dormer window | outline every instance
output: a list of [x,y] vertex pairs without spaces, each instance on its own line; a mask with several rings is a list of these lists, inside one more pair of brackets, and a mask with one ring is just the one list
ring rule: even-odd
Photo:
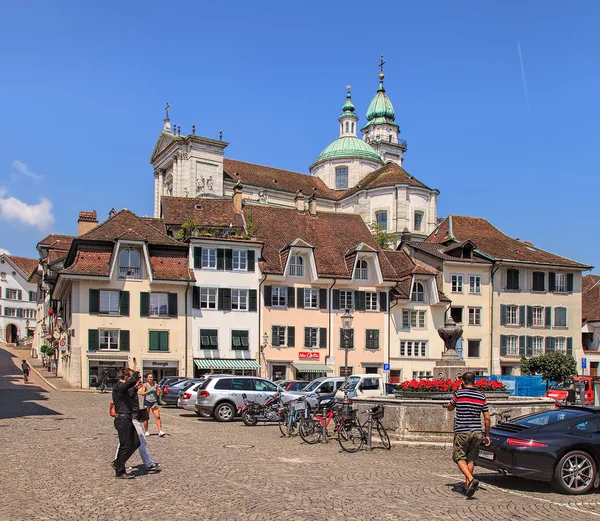
[[355,274],[355,279],[360,280],[368,280],[368,265],[366,260],[358,260],[356,265]]
[[291,276],[304,277],[304,265],[302,257],[298,256],[299,255],[295,255],[290,257],[289,266],[289,275]]
[[420,282],[415,282],[413,286],[413,288],[411,296],[411,301],[424,303],[425,301],[425,291],[424,284]]
[[348,189],[348,167],[336,167],[335,171],[336,175],[336,189]]
[[119,256],[119,278],[124,279],[141,279],[141,267],[140,254],[137,250],[130,248],[122,250]]

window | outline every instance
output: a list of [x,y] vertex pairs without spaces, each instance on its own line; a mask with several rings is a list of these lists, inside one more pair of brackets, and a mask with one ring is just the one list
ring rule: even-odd
[[463,292],[463,275],[451,275],[451,290],[452,292],[461,293]]
[[368,280],[368,265],[366,260],[358,260],[356,265],[355,274],[355,279],[360,280]]
[[4,311],[4,315],[7,316],[13,316],[13,317],[17,316],[17,312],[16,308],[13,308],[5,307]]
[[286,347],[286,326],[272,326],[272,330],[271,341],[273,347]]
[[477,307],[469,307],[468,310],[469,317],[469,321],[468,324],[472,326],[480,326],[481,324],[481,308]]
[[169,331],[149,331],[149,351],[169,351]]
[[305,337],[304,342],[304,346],[307,348],[314,348],[318,347],[318,340],[319,328],[309,327],[305,327],[304,330]]
[[422,379],[432,379],[432,371],[413,371],[412,375],[413,379],[419,380]]
[[566,292],[566,276],[567,275],[558,273],[554,275],[555,277],[555,291],[558,292]]
[[543,272],[533,272],[533,279],[532,290],[535,291],[545,291],[545,273]]
[[415,211],[414,214],[414,230],[416,231],[420,231],[422,226],[423,214],[424,216],[423,212],[419,211]]
[[218,330],[214,329],[200,329],[200,349],[218,349]]
[[480,350],[481,345],[481,341],[479,340],[468,340],[467,347],[467,356],[470,358],[480,358],[481,356],[481,348]]
[[366,333],[365,348],[368,349],[372,349],[376,350],[379,349],[379,329],[366,329]]
[[454,321],[454,322],[458,324],[462,324],[463,322],[463,308],[461,307],[451,307],[450,312],[451,317]]
[[119,258],[119,278],[136,279],[141,279],[141,274],[140,253],[134,249],[129,248],[121,251]]
[[385,231],[388,229],[387,222],[387,211],[379,211],[375,213],[376,217],[376,222],[377,226],[380,230]]
[[202,268],[211,269],[216,269],[217,265],[217,249],[213,248],[202,248]]
[[565,307],[557,307],[556,306],[554,315],[555,317],[555,321],[554,326],[557,327],[566,327],[567,325],[567,308]]
[[249,350],[249,332],[241,330],[232,330],[232,350]]
[[99,348],[102,350],[119,350],[118,338],[119,338],[119,330],[99,330]]
[[150,295],[150,316],[168,316],[168,293],[156,293],[152,292]]
[[345,130],[347,134],[349,131],[349,123],[347,120],[345,123]]
[[304,276],[304,270],[303,261],[302,257],[298,256],[291,256],[289,263],[289,275],[293,276],[302,277]]
[[23,309],[23,317],[31,319],[32,318],[36,318],[36,310],[32,309]]
[[37,292],[33,291],[29,291],[29,301],[36,302],[37,302]]
[[246,311],[248,308],[248,290],[244,289],[231,289],[231,310],[241,310]]
[[272,382],[265,380],[259,379],[255,379],[254,382],[255,386],[255,390],[261,392],[276,392],[278,389],[276,385]]
[[507,336],[506,339],[506,355],[509,356],[519,356],[519,350],[518,337],[516,336]]
[[506,290],[520,290],[520,274],[519,270],[513,269],[507,269],[507,277]]
[[345,309],[352,310],[353,308],[353,292],[351,291],[340,290],[340,306],[339,306],[341,310],[347,310]]
[[555,340],[555,351],[560,351],[565,352],[567,351],[566,338],[564,337],[556,337]]
[[534,306],[532,312],[532,325],[534,326],[543,327],[544,325],[544,307],[538,306]]
[[425,323],[426,311],[424,310],[416,311],[418,310],[411,310],[403,309],[403,328],[425,328]]
[[411,297],[411,301],[416,302],[425,302],[425,291],[424,284],[420,282],[414,282]]
[[232,270],[247,271],[247,250],[232,250]]
[[200,307],[203,309],[217,309],[217,288],[200,288]]
[[480,294],[481,292],[481,276],[475,275],[470,275],[469,278],[469,293],[472,294]]
[[335,171],[336,175],[336,189],[348,189],[348,167],[336,167]]
[[318,304],[318,289],[312,288],[304,288],[304,309],[318,309],[319,305]]
[[506,325],[519,325],[519,313],[518,306],[514,305],[506,305]]
[[287,304],[287,287],[272,287],[272,297],[271,306],[276,307],[285,307]]
[[427,341],[400,341],[400,356],[407,357],[427,357]]
[[119,315],[119,299],[120,291],[106,291],[102,290],[99,292],[100,302],[100,313],[106,314]]
[[544,346],[544,341],[543,337],[542,337],[537,336],[532,338],[532,348],[533,356],[539,356],[544,354],[545,353]]
[[21,300],[21,291],[19,290],[11,289],[7,289],[6,292],[6,299],[15,300]]
[[365,310],[368,311],[377,311],[378,309],[378,293],[376,292],[366,292],[365,294],[366,302],[366,306]]

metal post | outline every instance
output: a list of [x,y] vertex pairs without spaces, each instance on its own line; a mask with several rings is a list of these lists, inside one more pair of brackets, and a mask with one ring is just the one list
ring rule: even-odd
[[349,338],[348,340],[349,335],[347,330],[343,330],[344,339],[343,339],[345,355],[345,375],[346,379],[344,383],[344,405],[347,405],[348,401],[348,393],[349,391],[347,383],[348,381],[348,364]]
[[368,433],[366,449],[371,451],[372,447],[372,428],[373,422],[372,418],[372,414],[369,410],[368,417]]
[[325,413],[323,409],[322,416],[322,438],[321,442],[323,443],[327,443],[328,442],[327,431],[327,419]]

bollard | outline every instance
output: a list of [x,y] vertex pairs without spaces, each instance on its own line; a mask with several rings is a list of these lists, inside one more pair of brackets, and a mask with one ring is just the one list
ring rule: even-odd
[[369,411],[368,416],[368,432],[366,449],[371,451],[372,447],[372,425],[373,427],[372,413],[373,412]]
[[328,442],[327,435],[327,419],[325,411],[325,409],[323,409],[322,416],[322,443],[326,443]]

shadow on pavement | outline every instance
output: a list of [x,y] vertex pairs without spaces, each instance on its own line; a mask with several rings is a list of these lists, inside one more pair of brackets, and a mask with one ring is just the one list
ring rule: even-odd
[[34,383],[24,384],[22,374],[17,366],[21,366],[16,356],[3,349],[0,349],[0,419],[5,419],[32,416],[46,416],[59,415],[62,414],[36,402],[47,401],[46,391]]
[[[509,475],[505,476],[498,473],[485,473],[481,474],[475,471],[475,477],[480,481],[482,485],[489,484],[505,490],[527,493],[556,494],[557,490],[548,482],[535,481]],[[596,495],[600,494],[600,489],[593,489],[585,495]],[[565,498],[579,496],[571,496],[565,495]]]

